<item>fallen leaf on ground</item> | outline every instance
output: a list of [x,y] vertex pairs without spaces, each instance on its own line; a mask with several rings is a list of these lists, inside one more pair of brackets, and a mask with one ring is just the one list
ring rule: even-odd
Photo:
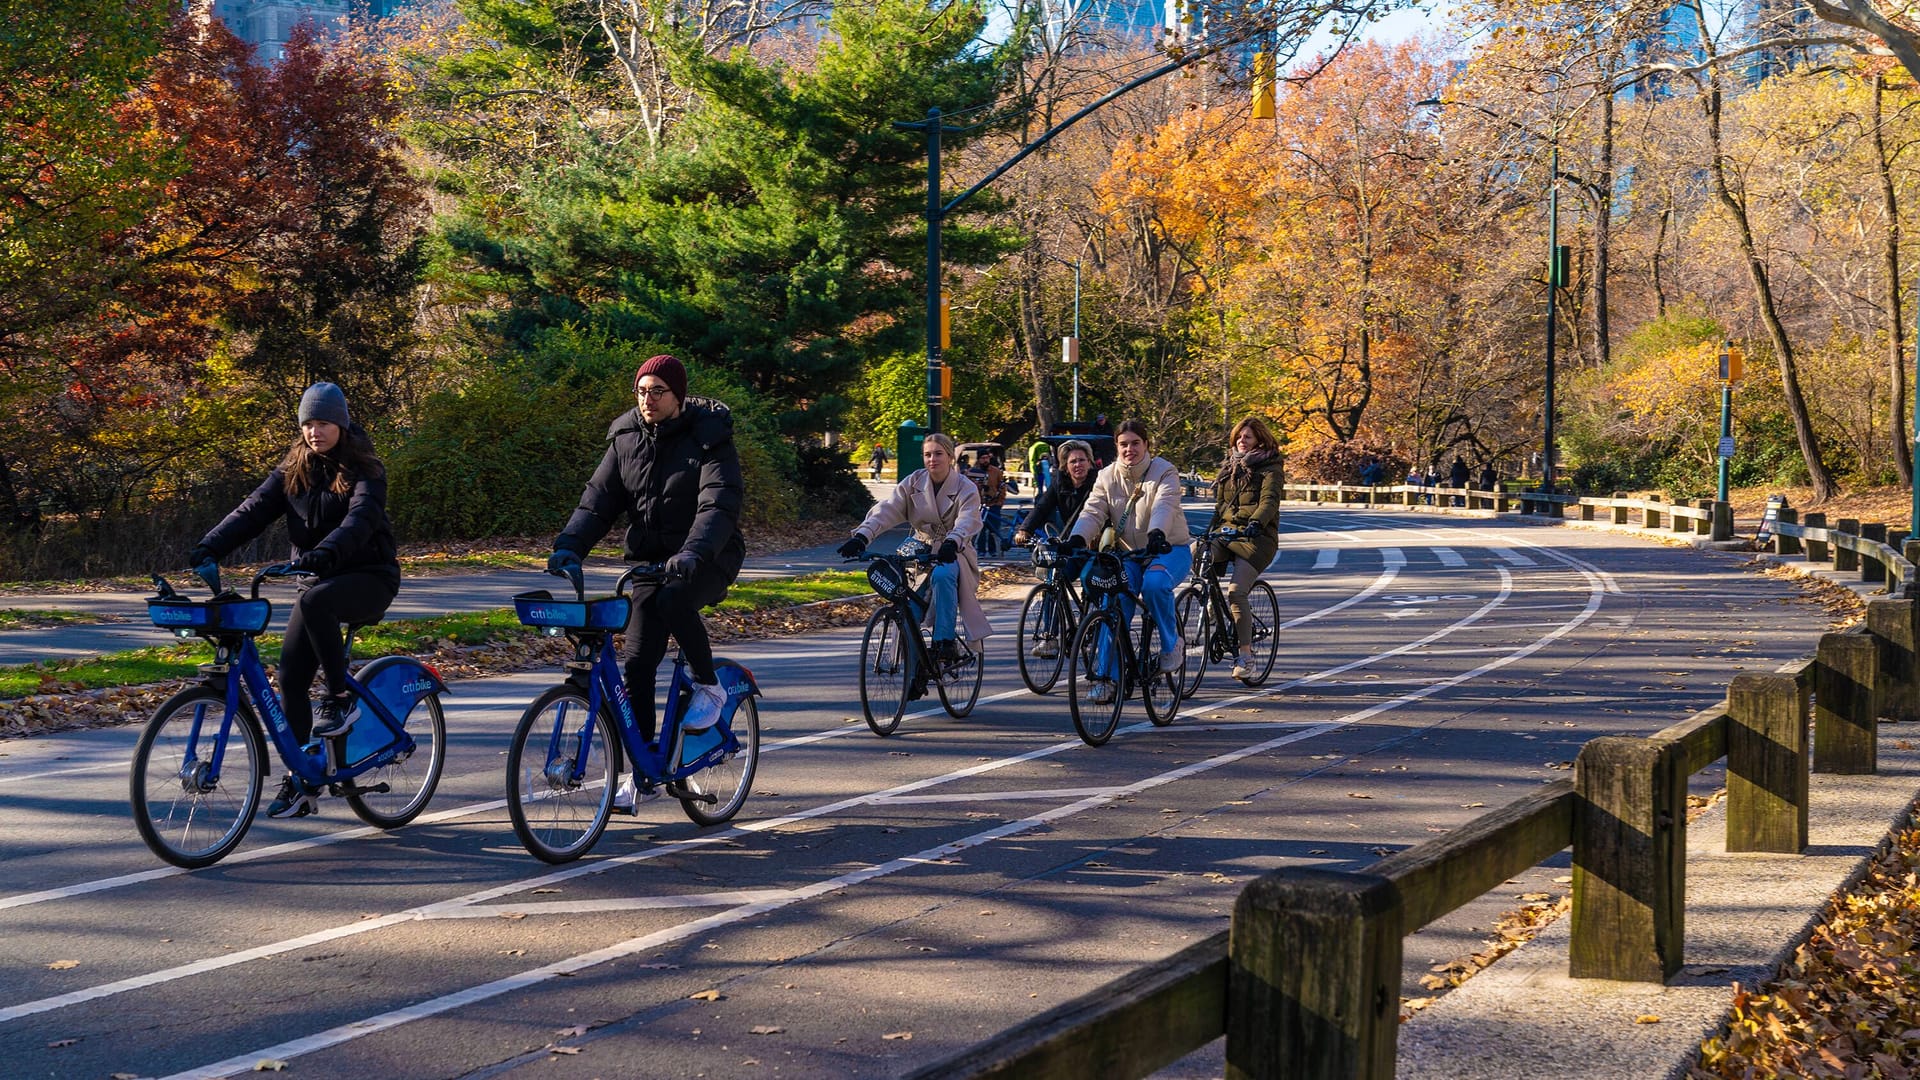
[[888,1033],[882,1036],[883,1040],[887,1040],[891,1041],[896,1040],[911,1040],[914,1034],[910,1031],[904,1031],[900,1032]]
[[550,1053],[568,1055],[579,1055],[582,1051],[581,1047],[567,1046],[552,1046],[548,1048]]
[[708,989],[689,995],[690,999],[696,1000],[713,1001],[723,1000],[724,996],[721,992],[716,989]]
[[759,1025],[751,1028],[749,1033],[760,1035],[767,1035],[781,1033],[785,1031],[784,1027],[772,1025]]
[[1661,1022],[1661,1017],[1650,1014],[1636,1016],[1634,1023],[1639,1024],[1652,1024]]
[[45,966],[49,970],[68,970],[79,966],[79,961],[67,959],[52,961]]
[[81,1040],[78,1038],[63,1038],[47,1043],[47,1047],[51,1049],[66,1048],[78,1044]]

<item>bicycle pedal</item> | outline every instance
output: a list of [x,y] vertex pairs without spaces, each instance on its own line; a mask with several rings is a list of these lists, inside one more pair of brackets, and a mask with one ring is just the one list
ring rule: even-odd
[[333,786],[332,793],[338,796],[353,797],[377,794],[386,794],[391,792],[391,785],[383,781],[371,787],[361,787],[350,782]]

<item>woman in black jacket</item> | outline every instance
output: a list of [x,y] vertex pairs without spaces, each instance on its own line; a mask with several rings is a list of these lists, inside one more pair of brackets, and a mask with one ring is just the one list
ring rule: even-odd
[[[661,354],[640,365],[634,382],[637,405],[610,426],[607,450],[555,546],[548,569],[559,573],[576,566],[623,514],[628,518],[624,556],[631,562],[665,561],[667,580],[660,586],[633,589],[630,619],[620,653],[631,705],[643,733],[650,741],[655,735],[655,674],[666,653],[669,634],[679,643],[696,685],[682,721],[683,730],[700,731],[716,722],[727,696],[718,683],[710,641],[699,611],[720,602],[738,575],[746,553],[738,522],[745,492],[729,409],[717,400],[688,397],[686,369],[677,358]],[[657,789],[636,793],[629,773],[615,795],[614,805],[622,810],[658,795]]]
[[[298,410],[300,431],[285,457],[260,486],[193,548],[188,559],[195,568],[221,560],[284,516],[292,549],[291,568],[315,574],[317,581],[298,596],[288,617],[278,673],[285,718],[297,742],[337,732],[345,723],[352,703],[346,686],[346,655],[341,623],[378,621],[396,596],[401,578],[386,503],[386,474],[366,432],[351,420],[344,393],[333,383],[319,382],[305,391]],[[289,773],[268,812],[271,817],[297,817],[313,812],[315,794]],[[326,695],[321,699],[318,722],[308,698],[317,670],[325,673]]]
[[1027,516],[1020,524],[1012,539],[1015,546],[1024,546],[1035,533],[1045,527],[1057,538],[1066,537],[1088,495],[1095,471],[1091,446],[1083,440],[1071,439],[1061,444],[1058,451],[1058,466],[1053,472],[1053,481],[1035,498]]

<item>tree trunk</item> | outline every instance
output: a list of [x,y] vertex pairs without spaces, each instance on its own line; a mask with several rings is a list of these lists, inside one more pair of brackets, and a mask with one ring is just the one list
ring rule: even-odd
[[1667,313],[1668,303],[1662,271],[1662,256],[1668,228],[1673,212],[1671,206],[1662,209],[1658,217],[1655,242],[1652,246],[1650,261],[1651,282],[1655,293],[1657,319],[1664,319]]
[[1900,259],[1901,230],[1897,199],[1885,142],[1883,102],[1885,75],[1876,73],[1872,87],[1872,132],[1875,164],[1881,190],[1882,209],[1887,221],[1882,258],[1887,293],[1886,312],[1891,407],[1890,428],[1894,444],[1894,459],[1902,485],[1912,487],[1914,466],[1908,429],[1908,411]]
[[1055,385],[1050,366],[1052,337],[1048,332],[1039,293],[1041,277],[1037,266],[1029,259],[1025,259],[1018,285],[1019,316],[1022,342],[1035,394],[1038,433],[1043,435],[1052,432],[1059,415]]
[[1593,273],[1590,287],[1593,305],[1593,359],[1604,369],[1610,360],[1609,282],[1610,274],[1611,217],[1614,194],[1614,99],[1611,93],[1601,95],[1600,153],[1593,246]]
[[1813,490],[1812,503],[1818,505],[1838,496],[1839,489],[1824,461],[1799,382],[1792,345],[1781,322],[1772,293],[1768,270],[1757,249],[1743,198],[1735,195],[1728,180],[1722,132],[1722,101],[1717,68],[1710,68],[1706,105],[1710,146],[1709,162],[1717,199],[1732,218],[1759,311],[1778,359],[1784,394]]

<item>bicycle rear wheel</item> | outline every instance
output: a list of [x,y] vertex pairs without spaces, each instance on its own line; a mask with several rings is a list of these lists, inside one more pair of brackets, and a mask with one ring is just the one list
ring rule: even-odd
[[961,653],[962,661],[953,672],[937,681],[937,690],[943,706],[950,716],[956,719],[964,718],[971,713],[978,699],[984,672],[984,639],[979,650],[975,650],[970,642],[963,638],[956,638],[955,642]]
[[1249,677],[1243,681],[1247,686],[1259,686],[1267,681],[1276,661],[1280,620],[1276,595],[1270,585],[1264,581],[1258,581],[1253,586],[1247,601],[1250,611],[1251,649],[1255,663]]
[[708,826],[722,823],[734,817],[749,795],[757,766],[759,746],[759,726],[755,699],[749,695],[741,700],[729,722],[729,727],[740,748],[720,762],[678,782],[677,788],[687,794],[680,797],[681,806],[688,817],[697,824]]
[[876,734],[884,737],[896,730],[909,697],[914,671],[914,652],[910,638],[914,631],[906,625],[896,609],[890,606],[876,610],[867,622],[862,649],[859,682],[861,702],[866,722]]
[[[444,715],[437,695],[429,694],[419,699],[407,716],[399,719],[415,741],[415,748],[406,756],[355,777],[352,784],[361,791],[348,796],[346,801],[354,814],[367,823],[383,829],[394,829],[408,824],[424,810],[434,793],[444,765],[446,738]],[[369,790],[384,785],[387,791]],[[376,722],[369,717],[361,722]]]
[[[1103,609],[1091,615],[1080,624],[1073,639],[1068,670],[1068,692],[1071,714],[1076,731],[1087,744],[1099,747],[1111,738],[1128,695],[1122,672],[1127,661],[1124,657],[1124,627],[1116,612]],[[1112,674],[1102,670],[1099,655],[1103,639],[1109,649],[1108,664]]]
[[[550,688],[529,706],[517,725],[507,753],[507,804],[514,831],[527,850],[541,860],[555,864],[575,860],[592,848],[608,823],[620,765],[616,728],[611,714],[603,707],[596,716],[590,713],[588,701],[571,685]],[[583,741],[588,743],[587,766],[578,781],[571,776]]]
[[1016,639],[1016,651],[1022,682],[1032,693],[1044,695],[1050,693],[1060,677],[1072,639],[1072,615],[1062,590],[1050,584],[1041,584],[1030,591],[1022,608]]
[[[1149,720],[1156,726],[1165,726],[1173,722],[1178,713],[1183,696],[1181,691],[1185,659],[1184,653],[1181,666],[1169,671],[1158,670],[1157,666],[1147,668],[1141,672],[1142,696]],[[1157,665],[1160,659],[1157,637],[1158,629],[1150,620],[1142,618],[1137,646],[1135,653],[1142,665]]]
[[233,717],[217,780],[211,777],[211,760],[225,708],[225,694],[204,685],[179,692],[159,707],[138,738],[130,775],[130,802],[135,826],[146,845],[164,861],[191,870],[214,864],[239,846],[257,811],[266,752],[262,733],[246,714]]
[[1209,590],[1192,582],[1181,587],[1175,598],[1176,621],[1186,649],[1180,692],[1180,697],[1189,697],[1200,687],[1212,649],[1212,621],[1209,617]]

